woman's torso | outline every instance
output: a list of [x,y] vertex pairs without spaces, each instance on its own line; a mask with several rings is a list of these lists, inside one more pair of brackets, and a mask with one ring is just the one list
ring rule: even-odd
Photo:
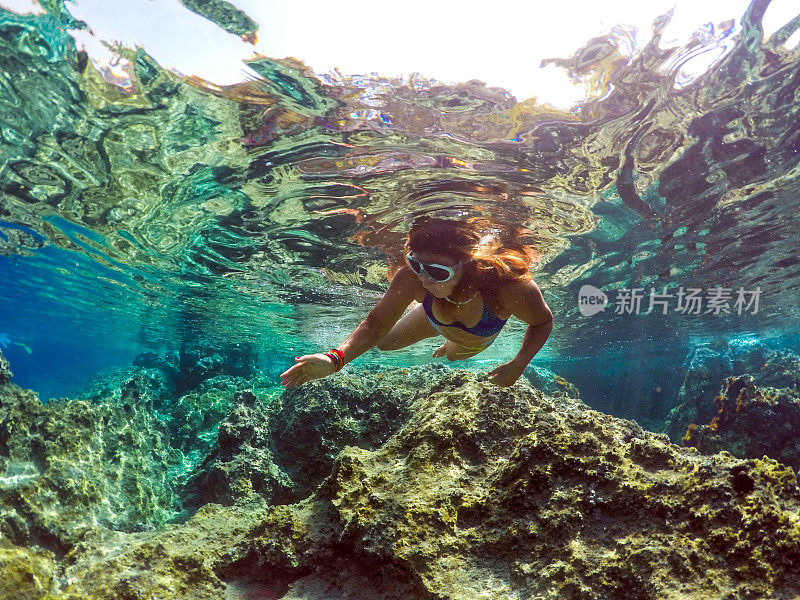
[[[480,293],[464,304],[455,304],[445,299],[436,298],[431,295],[426,304],[426,296],[430,295],[420,283],[415,291],[415,300],[423,305],[427,304],[429,312],[439,324],[435,325],[444,337],[456,343],[469,346],[491,339],[497,336],[505,321],[510,317],[510,313],[502,308],[496,312],[486,305],[484,299]],[[460,323],[464,328],[480,331],[484,335],[479,335],[466,331],[455,323]]]

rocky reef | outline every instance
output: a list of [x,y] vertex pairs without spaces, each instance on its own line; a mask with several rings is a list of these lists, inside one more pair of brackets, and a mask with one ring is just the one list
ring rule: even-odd
[[[101,402],[65,400],[43,407],[33,394],[7,382],[0,387],[0,458],[0,507],[5,525],[0,531],[0,597],[16,600],[255,599],[534,599],[796,598],[800,593],[796,570],[800,560],[800,492],[793,469],[772,459],[739,459],[726,452],[708,455],[672,444],[666,436],[644,431],[635,423],[593,411],[565,392],[546,393],[522,380],[510,388],[496,388],[479,375],[445,368],[360,371],[349,367],[335,376],[270,398],[257,389],[237,389],[203,461],[198,461],[183,486],[170,492],[198,509],[168,523],[126,530],[111,519],[75,519],[78,505],[88,514],[101,515],[110,491],[76,475],[75,469],[96,452]],[[171,460],[167,448],[177,451],[168,423],[161,438],[137,439],[134,431],[158,426],[144,422],[134,395],[126,396],[135,413],[102,422],[106,439],[131,439],[126,451],[168,468]],[[52,493],[59,507],[14,501],[10,491],[37,483],[44,490],[43,466],[82,486],[98,486],[95,496]],[[70,465],[46,455],[47,417],[63,420],[62,446],[71,441]],[[45,515],[62,525],[49,536],[21,535],[10,526],[44,531]],[[156,469],[139,468],[138,485],[157,480]],[[114,473],[98,467],[92,472],[97,481],[114,481]],[[93,424],[77,430],[69,426],[80,412]],[[8,471],[12,461],[30,461],[30,472]],[[23,434],[39,455],[21,457]]]
[[719,395],[721,385],[728,377],[750,375],[759,386],[800,389],[800,356],[790,350],[773,350],[760,343],[742,347],[732,343],[721,343],[694,349],[684,363],[684,379],[679,392],[675,408],[671,411],[666,421],[665,431],[673,442],[680,443],[690,424],[707,424],[715,417],[719,408],[713,399]]
[[447,372],[445,368],[399,369],[385,372],[367,371],[356,374],[351,371],[325,382],[325,386],[314,388],[314,394],[308,394],[308,388],[288,390],[269,404],[261,403],[251,392],[240,394],[230,413],[220,426],[216,445],[187,487],[191,502],[196,505],[211,502],[229,504],[253,492],[275,504],[292,503],[309,496],[329,474],[341,449],[348,445],[375,450],[388,440],[409,417],[408,406],[415,393],[425,393],[438,373]]
[[[183,508],[179,492],[191,473],[217,443],[217,431],[241,388],[268,398],[274,393],[274,385],[246,370],[253,377],[246,379],[223,371],[223,363],[235,371],[244,369],[237,360],[232,365],[218,358],[224,353],[210,354],[193,364],[189,359],[193,353],[162,357],[161,363],[147,356],[136,359],[137,366],[115,372],[95,382],[81,397],[41,403],[35,393],[13,386],[7,362],[0,353],[0,472],[4,473],[0,486],[0,534],[20,545],[38,544],[63,554],[90,529],[98,526],[121,531],[138,531],[155,528],[177,517]],[[176,397],[176,390],[184,390],[186,379],[208,364],[217,365],[204,371],[208,379],[197,381],[191,390]]]
[[13,376],[13,374],[10,369],[10,365],[8,361],[2,353],[2,350],[0,350],[0,385],[3,385],[10,382],[10,381]]
[[702,452],[711,453],[727,450],[737,457],[750,458],[768,456],[790,466],[797,472],[800,468],[800,393],[794,388],[757,387],[751,375],[727,378],[720,393],[713,398],[718,411],[707,425],[690,424],[682,441],[684,445],[695,447]]
[[672,440],[705,453],[727,451],[740,458],[758,458],[767,456],[791,467],[796,471],[800,468],[800,444],[796,435],[800,428],[800,356],[790,350],[774,351],[761,344],[741,349],[730,346],[715,349],[704,348],[694,352],[687,363],[688,368],[680,396],[680,404],[670,412],[665,428]]

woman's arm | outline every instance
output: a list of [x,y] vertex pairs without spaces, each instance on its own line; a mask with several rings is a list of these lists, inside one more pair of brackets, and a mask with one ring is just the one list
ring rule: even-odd
[[514,315],[528,324],[520,350],[512,360],[498,367],[489,373],[491,379],[494,383],[505,386],[513,384],[519,377],[533,358],[540,350],[548,338],[552,330],[553,322],[553,315],[546,303],[538,286],[531,280],[515,282],[504,287],[500,292],[500,299],[504,306]]
[[418,282],[418,278],[412,273],[408,267],[403,266],[395,275],[387,292],[367,316],[338,348],[344,353],[344,363],[351,361],[379,343],[388,333],[414,299],[415,286]]
[[[388,290],[367,316],[338,348],[344,354],[344,364],[351,361],[373,347],[382,340],[403,314],[415,296],[415,285],[419,283],[417,277],[404,265],[395,275]],[[296,363],[281,375],[281,384],[287,387],[297,386],[311,380],[327,376],[335,372],[335,366],[332,360],[323,353],[296,357]]]

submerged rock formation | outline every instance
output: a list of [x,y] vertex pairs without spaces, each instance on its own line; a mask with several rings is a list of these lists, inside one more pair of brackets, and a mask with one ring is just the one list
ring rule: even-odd
[[10,382],[11,378],[13,377],[13,373],[11,372],[9,363],[3,354],[1,349],[0,352],[0,385],[2,385]]
[[727,378],[720,394],[714,397],[717,413],[708,425],[690,425],[683,439],[683,445],[692,446],[705,453],[713,453],[725,450],[740,458],[754,458],[769,456],[791,467],[797,472],[800,468],[800,393],[792,388],[757,387],[751,375]]
[[254,492],[276,504],[292,503],[308,497],[329,474],[337,455],[346,446],[351,445],[372,450],[380,447],[408,418],[408,404],[417,393],[425,393],[436,373],[447,372],[442,368],[429,367],[422,369],[400,369],[384,372],[357,372],[349,368],[330,380],[288,390],[280,397],[269,403],[258,402],[255,396],[248,392],[237,395],[230,414],[221,425],[217,444],[186,489],[194,505],[212,502],[231,504],[238,498]]
[[180,493],[189,476],[215,445],[220,422],[228,415],[240,388],[256,389],[260,397],[269,397],[270,384],[257,377],[244,384],[241,378],[217,375],[176,399],[172,395],[173,387],[160,369],[137,367],[118,371],[93,384],[79,399],[58,399],[43,405],[35,393],[7,382],[0,384],[0,535],[20,546],[38,545],[63,555],[89,531],[99,527],[120,531],[142,531],[159,527],[181,514],[183,502]]
[[719,393],[721,382],[732,376],[751,375],[759,386],[784,387],[800,389],[800,356],[790,350],[774,351],[759,343],[742,348],[732,343],[697,348],[690,354],[684,366],[685,370],[684,380],[680,390],[676,407],[669,414],[664,430],[673,442],[680,443],[690,424],[708,424],[718,412],[714,399]]
[[689,367],[681,390],[680,403],[670,414],[664,428],[674,442],[693,447],[704,453],[727,451],[740,458],[757,458],[768,456],[796,469],[800,469],[800,445],[797,434],[800,429],[800,356],[789,350],[773,351],[760,344],[740,348],[731,345],[714,349],[702,348],[694,352],[687,363]]
[[[800,560],[800,493],[793,469],[769,459],[740,460],[727,453],[707,455],[671,444],[665,436],[646,432],[634,423],[592,411],[575,398],[549,396],[521,381],[509,389],[492,386],[481,376],[450,369],[399,370],[342,374],[284,394],[279,401],[263,406],[251,392],[238,391],[214,448],[196,475],[194,493],[218,494],[223,504],[207,503],[186,521],[147,531],[122,532],[100,522],[76,532],[58,552],[42,537],[25,540],[0,532],[0,597],[35,598],[82,600],[285,598],[295,600],[536,599],[792,598],[800,594],[796,570]],[[17,476],[8,472],[8,445],[0,447],[4,462],[0,480],[5,487]],[[2,399],[26,393],[6,383]],[[130,425],[108,422],[126,431]],[[3,515],[10,510],[4,497]]]
[[674,447],[664,437],[644,432],[635,424],[591,411],[575,400],[549,398],[520,384],[509,390],[493,388],[469,374],[454,373],[441,379],[429,394],[412,401],[410,420],[377,451],[348,447],[339,454],[331,474],[307,502],[271,509],[256,533],[255,552],[243,563],[251,573],[270,571],[272,581],[292,581],[290,598],[319,598],[314,589],[345,598],[585,598],[746,597],[751,593],[763,598],[778,590],[793,595],[799,591],[792,566],[800,557],[799,494],[792,470],[772,461],[739,461],[726,454],[708,457]]
[[86,532],[99,526],[127,531],[133,531],[164,524],[175,511],[178,499],[170,482],[170,471],[181,462],[179,453],[169,445],[167,432],[158,419],[141,404],[112,405],[62,400],[43,405],[34,393],[11,384],[0,385],[0,535],[19,545],[28,546],[38,545],[59,553],[67,552]]

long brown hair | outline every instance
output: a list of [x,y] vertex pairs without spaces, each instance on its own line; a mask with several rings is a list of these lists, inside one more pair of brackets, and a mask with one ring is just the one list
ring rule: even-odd
[[450,257],[457,262],[466,261],[464,274],[454,292],[464,292],[474,289],[480,292],[484,301],[495,311],[500,309],[498,294],[501,286],[512,281],[530,279],[529,267],[541,258],[541,254],[523,241],[526,232],[523,228],[493,225],[489,220],[482,217],[475,217],[462,221],[425,216],[416,218],[411,227],[402,257],[403,261],[408,252],[419,253],[435,253]]

